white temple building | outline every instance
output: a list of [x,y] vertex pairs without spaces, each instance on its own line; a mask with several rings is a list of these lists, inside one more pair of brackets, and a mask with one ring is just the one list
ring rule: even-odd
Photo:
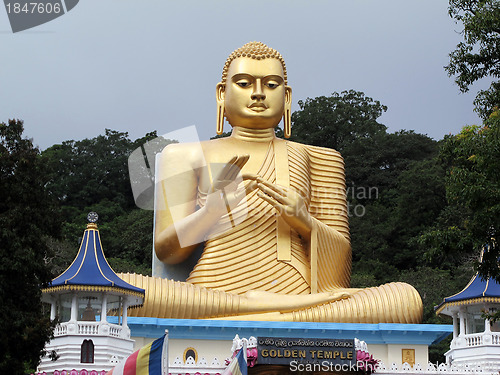
[[42,300],[51,305],[51,319],[59,318],[59,324],[55,327],[54,337],[45,348],[49,355],[54,350],[58,357],[54,362],[48,355],[43,358],[38,369],[39,373],[58,374],[74,370],[94,375],[104,373],[113,367],[120,361],[134,352],[134,342],[131,338],[131,332],[127,322],[127,308],[143,304],[145,291],[129,284],[118,277],[109,265],[104,255],[96,223],[97,214],[91,212],[88,217],[90,222],[85,230],[78,253],[72,264],[59,276],[52,281],[47,288],[42,290],[43,294]]
[[500,307],[500,284],[493,278],[484,279],[477,272],[464,289],[458,293],[443,299],[442,303],[436,307],[436,313],[451,316],[453,320],[453,337],[449,351],[445,354],[447,363],[454,366],[468,368],[480,366],[483,370],[500,371],[500,326],[499,322],[492,323],[484,317],[484,313],[495,313]]

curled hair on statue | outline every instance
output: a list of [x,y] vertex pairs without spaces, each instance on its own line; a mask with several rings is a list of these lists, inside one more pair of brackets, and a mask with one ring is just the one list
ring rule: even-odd
[[265,44],[260,42],[254,41],[255,42],[250,42],[237,49],[230,54],[226,61],[223,69],[221,82],[225,85],[229,66],[233,60],[239,57],[246,57],[259,60],[269,58],[273,58],[279,60],[281,64],[283,69],[284,79],[285,85],[287,85],[287,73],[284,59],[280,53],[274,49],[269,47]]

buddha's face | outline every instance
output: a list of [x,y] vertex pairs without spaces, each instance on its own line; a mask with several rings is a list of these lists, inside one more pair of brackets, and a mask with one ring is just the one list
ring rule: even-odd
[[229,67],[225,87],[221,84],[218,85],[218,100],[224,100],[225,114],[228,121],[232,126],[263,129],[277,127],[283,115],[286,101],[291,99],[291,88],[285,87],[283,69],[279,60],[271,58],[260,60],[245,57],[241,57],[232,61]]

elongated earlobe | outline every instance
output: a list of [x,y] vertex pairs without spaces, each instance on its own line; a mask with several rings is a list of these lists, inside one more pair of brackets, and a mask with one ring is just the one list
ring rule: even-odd
[[216,131],[217,135],[221,135],[223,133],[224,121],[224,91],[225,87],[222,83],[218,83],[216,87],[217,112],[217,122]]
[[285,105],[283,117],[284,129],[284,137],[288,139],[291,135],[291,95],[292,91],[290,87],[286,86],[285,99]]
[[221,135],[223,133],[224,119],[224,104],[220,105],[219,103],[217,110],[217,126],[216,131],[217,135]]
[[284,137],[288,139],[291,135],[291,113],[290,109],[286,108],[285,107],[284,120]]

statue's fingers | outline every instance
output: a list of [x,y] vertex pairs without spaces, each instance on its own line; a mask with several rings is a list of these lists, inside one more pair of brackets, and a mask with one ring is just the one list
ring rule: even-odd
[[340,291],[342,292],[331,292],[331,297],[333,301],[350,298],[352,295],[351,293],[344,291]]
[[255,181],[250,181],[250,183],[246,184],[246,186],[244,188],[246,194],[248,194],[252,192],[257,189],[258,189],[257,182]]
[[268,189],[273,191],[282,196],[284,196],[286,195],[286,191],[278,186],[267,181],[262,179],[258,180],[259,184],[263,185],[268,188]]
[[256,181],[262,178],[258,175],[256,174],[252,174],[246,173],[242,175],[243,180],[252,180]]
[[257,186],[260,191],[261,192],[265,195],[271,198],[278,203],[283,206],[288,205],[285,198],[278,193],[274,192],[275,191],[270,190],[263,186],[258,184]]
[[[226,165],[219,175],[219,179],[222,180],[229,181],[234,179],[232,176],[238,175],[237,174],[240,169],[233,164],[229,165]],[[236,170],[236,174],[235,172]]]
[[238,156],[236,155],[232,157],[225,165],[223,169],[223,170],[228,169],[229,169],[235,164],[238,159]]
[[241,171],[241,168],[236,165],[233,165],[228,171],[227,176],[226,174],[226,179],[228,180],[235,181],[238,175]]
[[276,209],[277,213],[281,216],[285,212],[285,206],[273,199],[273,198],[266,195],[260,192],[257,192],[257,195],[267,202]]
[[235,163],[241,170],[243,167],[248,161],[250,157],[248,154],[244,154],[239,156]]
[[249,159],[249,155],[240,155],[242,156],[237,156],[235,161],[230,166],[227,170],[225,174],[224,178],[228,180],[235,180],[243,167],[247,162]]
[[264,200],[270,204],[279,211],[281,212],[282,208],[282,205],[276,201],[276,200],[269,196],[261,192],[257,192],[257,195]]
[[250,156],[246,154],[238,157],[234,164],[234,166],[230,171],[231,175],[228,177],[233,180],[237,178],[237,176],[241,171],[244,166],[248,161],[250,157]]
[[275,199],[277,201],[282,204],[286,204],[285,199],[286,201],[286,197],[280,192],[276,191],[260,182],[257,185],[260,191]]
[[221,181],[229,179],[227,177],[230,173],[231,169],[233,168],[235,163],[238,159],[238,156],[233,156],[224,166],[217,176],[217,180]]

